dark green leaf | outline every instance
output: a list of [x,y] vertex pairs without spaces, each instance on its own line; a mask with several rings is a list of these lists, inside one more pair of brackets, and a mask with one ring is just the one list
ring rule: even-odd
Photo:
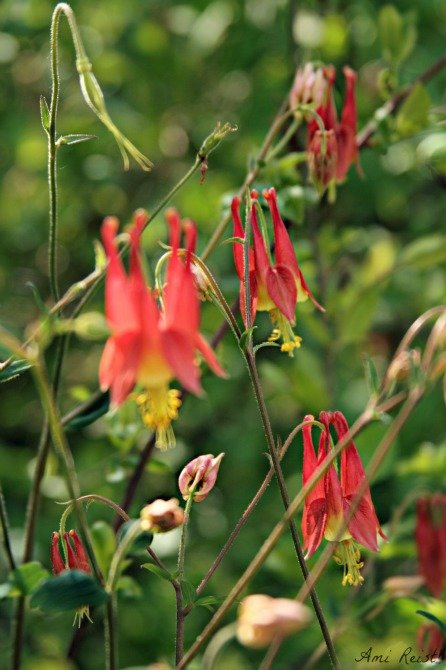
[[442,631],[442,632],[446,634],[446,623],[443,622],[434,615],[430,613],[423,610],[417,610],[416,613],[421,615],[431,621],[435,623]]
[[32,367],[30,363],[24,360],[18,360],[13,362],[0,372],[0,384],[11,380],[17,377],[21,374],[27,370]]
[[49,612],[65,611],[74,609],[88,605],[91,606],[100,606],[107,598],[107,594],[103,588],[98,585],[94,578],[90,575],[78,570],[67,570],[54,577],[50,578],[44,581],[34,593],[31,599],[31,606],[39,608],[44,611]]
[[[146,550],[148,546],[152,543],[153,539],[153,534],[149,532],[145,531],[136,537],[128,551],[129,554],[138,553]],[[124,538],[129,531],[135,524],[139,524],[141,522],[139,520],[131,519],[123,524],[119,531],[118,540],[119,544]]]
[[194,603],[195,599],[195,589],[194,585],[190,582],[186,580],[181,580],[181,587],[183,596],[184,604],[187,606]]
[[66,429],[69,431],[73,431],[78,430],[89,425],[105,414],[106,414],[109,409],[110,402],[108,390],[107,392],[103,393],[78,416],[67,424]]

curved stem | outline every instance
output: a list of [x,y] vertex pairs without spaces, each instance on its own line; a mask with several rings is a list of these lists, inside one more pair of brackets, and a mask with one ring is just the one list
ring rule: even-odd
[[184,628],[185,614],[183,606],[182,581],[184,577],[185,558],[187,535],[187,529],[190,517],[190,514],[194,498],[194,487],[190,492],[186,503],[184,519],[181,534],[178,556],[178,576],[177,578],[178,588],[174,585],[176,597],[176,641],[175,648],[176,664],[180,662],[184,654]]

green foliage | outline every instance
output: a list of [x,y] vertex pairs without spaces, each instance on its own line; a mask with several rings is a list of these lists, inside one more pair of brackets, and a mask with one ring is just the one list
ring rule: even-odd
[[100,587],[92,576],[78,570],[66,570],[56,576],[45,580],[34,592],[31,599],[31,607],[38,608],[45,612],[59,612],[71,610],[88,606],[98,606],[104,603],[107,598],[105,590]]
[[13,598],[30,595],[48,575],[48,571],[42,567],[40,563],[33,561],[34,562],[25,563],[16,568],[8,577],[7,581],[0,585],[0,598],[8,597]]
[[414,87],[410,94],[403,103],[396,118],[396,130],[403,137],[415,134],[425,128],[428,124],[428,116],[431,105],[431,100],[429,95],[425,88],[422,84],[418,83]]

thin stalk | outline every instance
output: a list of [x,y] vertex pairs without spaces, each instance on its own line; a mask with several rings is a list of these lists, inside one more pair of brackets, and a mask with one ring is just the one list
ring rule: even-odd
[[185,559],[187,536],[187,530],[192,506],[194,498],[194,488],[192,488],[188,497],[185,508],[184,520],[182,528],[178,556],[178,576],[177,578],[178,588],[174,585],[176,597],[176,640],[175,647],[176,665],[180,662],[184,654],[184,630],[185,614],[183,606],[182,581],[184,577]]
[[12,550],[10,537],[8,517],[7,512],[6,505],[1,484],[0,485],[0,524],[2,529],[4,546],[10,570],[12,571],[16,569],[16,565]]
[[106,670],[117,670],[119,664],[118,655],[117,632],[116,595],[111,593],[108,598],[106,605],[106,616],[104,622],[105,652],[105,666]]

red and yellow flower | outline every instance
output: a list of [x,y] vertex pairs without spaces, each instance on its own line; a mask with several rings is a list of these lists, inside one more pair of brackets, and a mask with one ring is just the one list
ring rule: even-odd
[[161,449],[174,445],[174,438],[171,423],[178,415],[178,409],[181,403],[179,390],[168,388],[172,379],[177,378],[186,390],[197,395],[202,393],[197,353],[201,354],[217,375],[226,376],[212,349],[199,332],[200,310],[192,267],[192,257],[196,242],[196,226],[189,220],[182,222],[186,240],[186,259],[181,259],[179,251],[182,224],[178,213],[171,208],[166,215],[170,233],[171,254],[167,266],[166,283],[160,295],[155,294],[147,285],[140,262],[140,237],[148,218],[143,210],[136,212],[133,225],[130,231],[130,269],[127,275],[117,252],[116,238],[119,222],[114,216],[106,218],[102,227],[102,236],[108,260],[105,288],[105,311],[111,334],[105,346],[100,364],[99,375],[101,388],[110,390],[112,408],[123,403],[137,384],[143,390],[135,397],[146,426],[156,431],[156,443]]
[[324,127],[323,131],[315,118],[311,118],[308,123],[308,131],[307,152],[311,177],[320,191],[324,191],[328,185],[344,181],[352,162],[358,163],[358,150],[356,141],[357,121],[356,99],[355,94],[356,73],[346,65],[343,69],[346,85],[345,97],[340,122],[338,119],[333,94],[333,88],[337,72],[333,66],[327,66],[324,70],[326,81],[325,100],[316,110]]
[[[274,326],[270,341],[282,339],[281,350],[292,356],[294,349],[300,347],[301,338],[293,333],[296,304],[310,298],[318,309],[324,310],[314,298],[298,265],[294,249],[278,208],[275,188],[263,191],[263,196],[267,201],[273,222],[274,236],[275,261],[272,260],[268,240],[265,241],[259,226],[258,215],[257,191],[252,191],[251,196],[250,219],[253,236],[253,249],[248,248],[250,302],[251,322],[253,322],[257,311],[268,311]],[[244,255],[242,242],[235,241],[233,247],[234,262],[240,282],[240,306],[243,318],[246,325]],[[241,198],[235,197],[232,202],[232,213],[234,225],[234,237],[244,240],[245,236],[240,214]],[[267,235],[266,228],[263,233]]]
[[[306,497],[302,521],[302,530],[307,559],[315,552],[324,537],[328,540],[338,542],[334,557],[337,562],[344,567],[343,584],[359,585],[364,581],[360,573],[363,563],[360,559],[360,553],[356,546],[355,541],[373,551],[378,551],[377,534],[386,539],[378,521],[372,501],[369,486],[366,485],[354,513],[341,537],[337,538],[339,531],[344,524],[352,503],[366,481],[366,475],[358,452],[352,440],[341,453],[339,478],[333,463]],[[314,447],[312,437],[312,424],[307,424],[303,429],[303,485],[305,485],[330,452],[330,425],[334,426],[339,441],[345,436],[349,429],[345,418],[341,412],[323,412],[319,416],[319,420],[325,427],[320,436],[317,456]],[[308,414],[303,421],[314,421],[314,417]]]

